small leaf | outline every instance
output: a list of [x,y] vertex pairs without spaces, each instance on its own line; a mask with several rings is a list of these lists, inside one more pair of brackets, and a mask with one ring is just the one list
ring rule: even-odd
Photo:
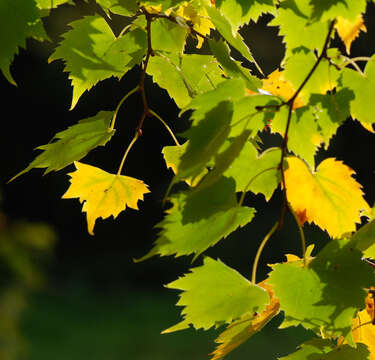
[[119,213],[129,207],[138,211],[138,200],[143,200],[143,195],[150,192],[145,184],[140,180],[126,176],[110,174],[96,167],[85,164],[75,161],[76,171],[69,174],[71,185],[62,198],[66,199],[71,198],[78,198],[83,205],[82,211],[87,215],[88,232],[92,235],[96,219],[101,218],[105,219],[112,215],[115,219]]
[[351,21],[342,17],[338,17],[337,22],[335,25],[337,32],[341,39],[344,43],[346,47],[346,53],[350,54],[351,45],[354,40],[358,37],[361,31],[367,31],[363,18],[361,14],[359,14],[354,22]]
[[220,260],[216,260],[206,257],[202,266],[193,268],[191,272],[167,285],[165,287],[183,291],[177,304],[177,306],[185,306],[181,313],[184,318],[183,324],[191,324],[197,329],[202,328],[206,330],[213,326],[217,327],[225,323],[229,323],[247,313],[263,312],[270,300],[267,291],[261,287],[253,284],[236,271],[222,263]]
[[368,205],[364,199],[361,185],[352,178],[355,172],[341,162],[331,158],[326,159],[320,163],[316,171],[312,172],[304,162],[296,157],[287,157],[288,168],[285,172],[285,181],[288,201],[297,214],[306,211],[306,217],[309,223],[313,222],[321,228],[327,231],[331,237],[337,238],[348,232],[352,232],[356,230],[356,224],[360,222],[361,211],[370,209]]
[[34,168],[46,168],[45,175],[51,171],[57,171],[82,158],[91,150],[99,146],[104,146],[111,138],[116,130],[109,130],[110,122],[114,112],[106,112],[102,111],[93,117],[79,121],[79,123],[70,127],[67,129],[56,134],[50,143],[37,147],[37,149],[44,151],[31,162],[28,167],[19,173],[10,180],[11,181]]
[[263,312],[254,314],[250,313],[246,313],[239,319],[234,321],[227,327],[225,331],[221,333],[215,342],[220,344],[211,355],[213,355],[212,360],[219,360],[224,358],[229,353],[235,349],[259,331],[274,317],[279,313],[280,305],[279,300],[274,295],[273,288],[264,281],[257,285],[265,289],[266,289],[270,297],[270,302]]

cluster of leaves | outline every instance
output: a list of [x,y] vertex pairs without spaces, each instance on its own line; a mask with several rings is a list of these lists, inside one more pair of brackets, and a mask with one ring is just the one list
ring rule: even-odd
[[[42,151],[29,166],[15,177],[35,168],[46,168],[46,172],[59,170],[74,162],[77,170],[71,174],[70,187],[62,198],[79,198],[87,215],[88,231],[93,234],[96,219],[116,216],[127,207],[137,209],[137,204],[149,190],[141,180],[121,175],[126,158],[133,145],[142,134],[143,121],[150,118],[159,120],[170,133],[176,144],[162,149],[166,164],[175,174],[167,195],[171,205],[159,227],[159,236],[150,252],[141,261],[155,255],[198,256],[237,229],[253,221],[255,209],[243,205],[246,193],[263,194],[267,202],[280,185],[284,196],[280,217],[263,240],[255,257],[252,278],[247,279],[218,260],[206,257],[203,264],[167,286],[182,291],[178,305],[183,306],[182,321],[164,332],[170,332],[190,327],[207,329],[227,324],[227,328],[217,339],[218,346],[212,354],[214,360],[222,358],[249,338],[281,311],[285,314],[282,327],[301,325],[315,332],[316,339],[301,345],[300,349],[284,359],[375,359],[373,298],[367,292],[375,283],[375,273],[361,258],[375,257],[375,223],[373,211],[365,200],[361,185],[353,178],[354,171],[340,161],[330,157],[316,165],[315,155],[318,148],[327,147],[340,126],[349,117],[360,122],[367,130],[372,131],[373,115],[366,106],[375,95],[375,57],[349,57],[352,42],[366,29],[363,19],[367,4],[367,0],[189,0],[96,0],[97,14],[73,22],[49,60],[63,59],[73,87],[72,109],[76,105],[81,95],[100,81],[110,77],[122,78],[133,66],[140,66],[139,85],[123,97],[115,110],[98,114],[56,134],[51,142],[38,148]],[[54,7],[72,1],[64,0],[3,0],[0,4],[2,34],[12,34],[3,39],[0,57],[0,69],[11,82],[9,66],[19,46],[24,46],[26,37],[47,38],[41,19]],[[134,135],[115,174],[108,173],[94,166],[78,162],[90,151],[109,142],[114,134],[118,110],[132,94],[140,94],[144,108]],[[277,27],[286,47],[285,56],[279,69],[266,77],[239,33],[242,26],[259,18],[264,13],[272,14],[273,20],[267,25]],[[267,279],[256,283],[257,264],[263,248],[274,232],[281,228],[287,211],[293,215],[300,233],[303,258],[288,255],[286,262],[273,265]],[[191,128],[181,136],[187,141],[181,145],[164,120],[148,105],[144,82],[146,76],[165,89],[183,113],[191,110]],[[334,239],[314,257],[310,256],[312,249],[307,248],[302,224],[314,223]],[[280,134],[281,146],[267,149],[259,146],[262,130]],[[252,74],[230,55],[233,49],[256,67],[258,76]],[[124,16],[126,25],[117,36],[111,29],[111,14]],[[336,33],[345,44],[346,54],[330,45]],[[170,195],[177,182],[186,182],[190,189]],[[196,40],[196,51],[184,51],[188,37]],[[206,41],[212,55],[204,55],[198,50]],[[368,223],[357,231],[362,217],[367,217]]]

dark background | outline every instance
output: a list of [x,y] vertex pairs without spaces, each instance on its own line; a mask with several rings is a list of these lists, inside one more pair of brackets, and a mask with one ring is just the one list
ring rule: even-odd
[[[97,220],[94,237],[87,233],[85,215],[78,200],[61,200],[69,185],[67,173],[74,170],[73,165],[42,177],[42,169],[34,169],[7,185],[9,179],[28,165],[38,153],[32,149],[49,141],[55,134],[80,120],[94,115],[101,110],[113,110],[123,96],[139,82],[140,68],[135,68],[119,81],[112,79],[105,80],[83,95],[74,110],[69,111],[72,93],[68,74],[63,72],[62,61],[47,62],[48,58],[59,41],[69,22],[92,12],[92,7],[77,0],[76,7],[61,6],[44,19],[52,43],[28,40],[26,49],[20,49],[10,69],[18,86],[12,86],[0,73],[0,87],[2,95],[2,129],[0,133],[2,209],[10,222],[22,219],[46,222],[54,228],[58,236],[58,241],[45,271],[48,281],[44,291],[37,294],[31,302],[34,313],[29,313],[29,325],[25,325],[26,332],[32,333],[34,318],[44,313],[41,309],[50,309],[52,316],[69,316],[64,314],[74,307],[77,312],[87,310],[88,319],[98,311],[94,304],[113,312],[114,320],[119,314],[113,309],[138,309],[143,300],[157,308],[158,298],[168,305],[162,309],[162,315],[150,315],[155,322],[169,317],[169,323],[156,325],[155,333],[178,321],[177,311],[173,307],[178,297],[162,287],[189,269],[192,258],[157,257],[139,264],[133,263],[132,259],[140,257],[150,250],[157,235],[156,224],[163,218],[163,208],[161,202],[173,174],[166,168],[161,152],[163,146],[173,144],[169,135],[157,119],[147,119],[144,124],[143,135],[133,148],[126,162],[126,174],[141,179],[149,186],[151,191],[139,205],[140,212],[129,209],[119,215],[117,219]],[[278,190],[268,204],[262,196],[247,195],[245,205],[257,207],[258,213],[254,221],[207,251],[208,255],[219,258],[249,278],[254,255],[260,242],[278,217],[281,203],[281,194]],[[362,128],[358,122],[347,120],[332,140],[328,151],[319,151],[317,160],[335,156],[356,171],[356,178],[364,187],[368,204],[373,205],[375,197],[373,152],[374,148],[374,135]],[[120,110],[116,126],[116,134],[108,144],[91,152],[83,161],[113,173],[117,170],[124,151],[132,137],[143,108],[139,95],[133,95]],[[271,18],[264,15],[257,24],[252,23],[241,31],[254,56],[266,74],[276,69],[283,57],[284,47],[276,29],[264,26]],[[288,216],[283,230],[275,235],[265,249],[260,267],[260,277],[265,276],[266,264],[282,260],[285,253],[300,254],[300,245],[296,226]],[[178,118],[178,109],[167,93],[146,78],[146,90],[151,109],[155,109],[177,134],[188,127],[188,118]],[[353,43],[351,56],[370,56],[374,53],[375,37],[375,6],[370,6],[365,20],[368,31]],[[308,241],[320,248],[327,242],[327,235],[314,226],[304,226]],[[114,15],[114,26],[117,32],[124,20]],[[266,143],[276,142],[278,138],[265,133],[263,137]],[[122,298],[115,305],[101,302],[105,299]],[[71,326],[79,327],[87,323],[83,315],[82,322]],[[339,48],[344,47],[336,37],[334,42]],[[127,354],[119,351],[113,360]],[[89,311],[85,298],[94,307]],[[40,341],[43,346],[51,340]],[[369,104],[369,111],[373,111],[373,104]],[[194,266],[199,265],[201,260],[197,260]],[[185,337],[185,346],[190,346]],[[47,315],[45,321],[52,321]],[[35,337],[32,342],[39,343]],[[122,331],[116,328],[116,334]]]

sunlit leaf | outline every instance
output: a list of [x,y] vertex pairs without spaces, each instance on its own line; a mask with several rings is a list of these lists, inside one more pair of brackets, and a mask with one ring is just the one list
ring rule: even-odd
[[[111,13],[126,16],[134,16],[138,8],[138,4],[137,6],[138,1],[136,0],[96,0],[97,3],[106,11],[107,15],[110,15]],[[44,1],[48,1],[50,0],[46,0]]]
[[221,178],[216,183],[202,189],[196,189],[186,192],[180,193],[171,197],[172,207],[166,211],[167,214],[162,222],[157,225],[161,230],[158,238],[150,252],[140,259],[139,262],[158,254],[164,256],[173,255],[178,256],[195,254],[195,258],[208,248],[227,236],[238,228],[244,226],[251,221],[255,213],[254,209],[246,207],[239,207],[236,199],[235,184],[233,179]]
[[355,241],[356,247],[363,252],[363,256],[369,258],[375,258],[375,219],[363,226],[352,236]]
[[359,36],[360,31],[367,31],[362,15],[358,15],[354,22],[351,21],[342,17],[338,17],[337,22],[335,25],[337,32],[341,39],[344,43],[346,47],[346,53],[350,54],[351,45],[354,40]]
[[366,0],[342,0],[338,1],[316,0],[311,0],[310,3],[314,9],[312,14],[313,20],[318,20],[323,21],[332,20],[340,16],[354,22],[358,15],[366,11]]
[[47,144],[38,147],[36,148],[44,151],[39,155],[30,163],[28,167],[19,173],[10,180],[12,180],[34,168],[46,168],[45,175],[51,171],[57,171],[78,160],[86,156],[89,151],[99,146],[104,146],[111,138],[116,130],[110,130],[110,122],[114,112],[99,112],[96,116],[82,120],[77,124],[72,126],[67,129],[56,134],[52,140]]
[[369,209],[368,205],[364,199],[361,185],[353,179],[354,171],[341,162],[332,158],[324,159],[313,173],[304,162],[296,157],[287,157],[288,168],[285,172],[285,181],[288,201],[297,215],[306,211],[306,218],[309,223],[313,222],[321,228],[327,231],[331,237],[337,238],[348,232],[352,232],[356,230],[356,224],[360,222],[361,211]]
[[[254,285],[236,271],[222,263],[220,260],[216,260],[206,257],[202,266],[194,268],[189,273],[167,285],[166,287],[183,291],[177,304],[177,306],[185,306],[181,313],[184,318],[183,324],[191,324],[197,329],[208,329],[213,326],[219,326],[225,323],[229,323],[247,313],[255,314],[255,312],[262,313],[266,307],[270,300],[269,296],[266,290],[258,285]],[[164,332],[169,332],[168,329]]]
[[96,167],[85,164],[75,161],[76,171],[69,174],[71,185],[62,198],[66,199],[71,198],[78,198],[83,205],[82,211],[86,212],[88,228],[88,231],[92,236],[95,223],[98,218],[106,219],[112,215],[115,218],[127,207],[138,210],[138,200],[143,200],[144,194],[150,192],[145,184],[140,180],[126,176],[111,174],[104,171]]
[[85,91],[90,89],[100,81],[113,76],[119,78],[122,76],[135,65],[140,63],[147,48],[146,32],[138,28],[128,32],[120,38],[115,37],[110,27],[102,17],[98,16],[89,16],[80,20],[76,20],[69,25],[73,28],[64,34],[64,39],[59,45],[51,56],[50,61],[58,59],[63,59],[65,63],[65,70],[69,73],[69,77],[72,81],[73,89],[72,109],[75,106],[79,98]]

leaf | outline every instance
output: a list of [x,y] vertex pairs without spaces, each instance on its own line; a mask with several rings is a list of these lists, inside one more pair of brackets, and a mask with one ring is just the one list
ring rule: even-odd
[[254,314],[248,313],[242,315],[240,319],[234,321],[227,327],[225,331],[221,333],[215,342],[220,344],[211,355],[213,355],[212,360],[219,360],[224,358],[229,353],[246,341],[251,337],[258,332],[274,317],[279,313],[280,304],[278,299],[274,295],[273,288],[264,281],[257,285],[265,289],[266,289],[270,297],[270,302],[264,310],[263,312]]
[[335,25],[337,32],[341,39],[344,43],[346,47],[346,51],[349,55],[352,42],[359,36],[360,31],[367,31],[363,18],[361,14],[359,14],[354,22],[351,21],[342,17],[338,17],[337,22]]
[[59,45],[51,56],[49,60],[63,59],[65,63],[65,70],[69,73],[69,77],[72,81],[73,89],[72,109],[76,104],[80,96],[100,81],[113,76],[120,78],[135,65],[140,63],[147,49],[146,32],[137,28],[128,32],[120,38],[115,37],[110,27],[102,17],[98,16],[89,16],[80,20],[76,20],[69,25],[73,28],[64,34],[64,39]]
[[106,12],[109,17],[111,13],[120,15],[125,16],[133,16],[135,15],[137,10],[138,10],[137,0],[96,0],[96,1]]
[[[168,288],[182,290],[177,306],[185,306],[181,313],[184,318],[183,324],[191,324],[197,329],[202,328],[206,330],[213,326],[217,327],[225,323],[229,323],[233,320],[239,318],[245,313],[263,312],[270,300],[267,291],[261,287],[250,282],[236,271],[222,263],[220,260],[216,260],[206,257],[203,265],[192,269],[191,272],[165,286]],[[169,332],[168,329],[163,332]]]
[[375,258],[375,220],[373,220],[361,227],[358,231],[354,233],[352,237],[356,244],[356,248],[363,252],[363,256],[366,258]]
[[52,171],[57,171],[82,158],[90,151],[99,146],[104,146],[111,138],[116,130],[110,130],[110,123],[114,112],[106,112],[102,111],[93,117],[79,121],[79,123],[70,127],[67,129],[56,134],[53,138],[50,143],[36,148],[44,151],[31,162],[28,167],[19,173],[10,180],[11,181],[34,168],[46,168],[44,175]]
[[256,194],[262,193],[268,202],[280,181],[280,176],[278,168],[281,158],[281,152],[279,148],[270,148],[259,155],[254,146],[250,143],[246,143],[238,158],[233,162],[231,166],[223,175],[234,178],[236,182],[236,191],[251,191]]
[[288,168],[285,172],[285,178],[287,197],[290,204],[297,215],[305,211],[307,220],[310,224],[313,222],[321,228],[327,231],[331,237],[337,238],[348,232],[352,232],[356,230],[356,223],[360,223],[361,211],[369,209],[368,205],[364,199],[361,185],[352,178],[355,172],[341,162],[331,158],[326,159],[320,163],[315,172],[312,172],[304,162],[296,157],[287,157]]
[[351,332],[352,320],[357,310],[363,306],[366,293],[363,289],[374,283],[375,275],[372,269],[361,260],[361,252],[355,249],[353,240],[345,240],[330,241],[324,248],[310,263],[307,267],[301,267],[299,263],[291,263],[275,264],[267,282],[273,287],[276,296],[280,301],[280,309],[284,311],[285,317],[282,327],[296,326],[300,324],[306,328],[312,330],[318,334],[322,333],[329,337],[344,336],[352,346]]
[[311,0],[310,2],[313,8],[312,18],[316,21],[318,20],[321,21],[333,20],[340,16],[354,22],[357,16],[366,11],[366,0],[354,0],[356,1],[348,0],[333,1],[319,0]]
[[161,229],[158,239],[150,252],[137,261],[142,261],[158,254],[162,256],[174,255],[176,256],[195,254],[194,259],[208,248],[227,236],[238,228],[244,226],[251,221],[255,213],[254,209],[246,207],[239,207],[236,200],[235,185],[234,180],[223,177],[210,186],[202,189],[196,189],[174,195],[170,199],[173,207],[166,211],[167,214],[162,222],[156,226]]
[[75,161],[76,171],[69,174],[71,178],[70,180],[71,184],[69,188],[62,197],[63,199],[74,198],[78,198],[83,205],[82,211],[86,212],[89,235],[94,235],[93,231],[96,219],[101,218],[105,219],[112,215],[115,219],[119,213],[129,207],[138,211],[138,200],[143,200],[143,195],[150,192],[145,184],[140,180],[126,176],[110,174],[96,167],[85,164]]
[[[49,10],[57,7],[64,4],[74,4],[72,0],[36,0],[36,3],[39,9],[44,10]],[[101,0],[97,0],[99,1]]]
[[354,98],[350,102],[350,111],[352,118],[359,120],[361,123],[370,124],[374,123],[374,118],[368,110],[368,104],[375,102],[375,54],[367,64],[363,76],[356,71],[347,68],[343,69],[341,81],[341,87],[345,88],[346,87],[350,89],[354,94]]
[[301,345],[300,349],[294,353],[288,355],[288,356],[280,358],[280,360],[330,360],[368,360],[369,353],[366,347],[362,344],[355,348],[345,345],[337,347],[331,341],[327,339],[313,339]]
[[263,74],[262,70],[256,62],[251,53],[249,49],[243,40],[240,34],[232,27],[230,23],[224,15],[220,13],[220,11],[213,7],[206,7],[209,16],[215,27],[218,31],[228,43],[232,46],[246,59],[251,62],[255,64],[260,73]]
[[204,119],[199,122],[195,127],[194,125],[182,135],[190,140],[189,141],[186,151],[181,158],[177,173],[178,178],[183,179],[192,177],[193,179],[203,171],[206,165],[218,151],[226,139],[230,131],[230,123],[232,119],[233,107],[232,102],[226,101],[218,104],[214,109],[207,113]]
[[34,0],[20,0],[16,1],[12,0],[0,0],[0,41],[1,45],[0,60],[0,69],[9,82],[16,84],[10,72],[9,67],[18,51],[18,47],[26,47],[26,39],[29,35],[30,29],[34,23],[40,21],[39,11]]
[[262,14],[267,13],[275,14],[275,9],[276,1],[272,0],[216,0],[216,6],[224,16],[226,16],[234,28],[236,29],[241,26],[248,23],[252,20],[256,22]]

